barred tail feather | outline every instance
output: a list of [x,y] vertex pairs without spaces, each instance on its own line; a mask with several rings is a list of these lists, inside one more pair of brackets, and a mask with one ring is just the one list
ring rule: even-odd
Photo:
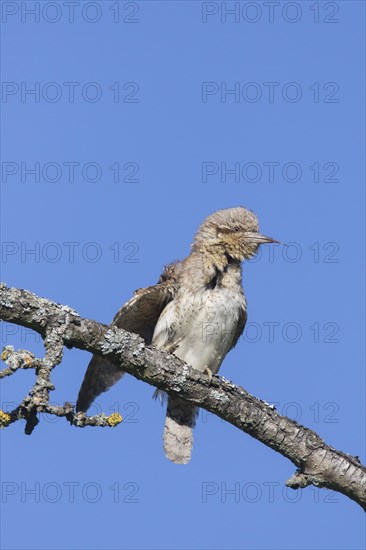
[[173,462],[177,464],[185,464],[190,461],[193,445],[193,430],[195,423],[197,412],[197,408],[178,398],[169,397],[168,402],[165,426],[164,429],[164,449],[166,457]]

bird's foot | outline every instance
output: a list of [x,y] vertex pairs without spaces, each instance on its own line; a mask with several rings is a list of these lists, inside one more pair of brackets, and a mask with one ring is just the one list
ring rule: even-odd
[[209,381],[209,385],[211,385],[211,381],[212,381],[213,374],[212,370],[208,367],[206,366],[203,372],[208,375]]

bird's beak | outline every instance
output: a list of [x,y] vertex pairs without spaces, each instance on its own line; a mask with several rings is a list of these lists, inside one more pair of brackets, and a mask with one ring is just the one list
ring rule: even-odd
[[282,244],[281,242],[269,237],[256,232],[246,232],[245,237],[249,240],[258,244],[273,243]]

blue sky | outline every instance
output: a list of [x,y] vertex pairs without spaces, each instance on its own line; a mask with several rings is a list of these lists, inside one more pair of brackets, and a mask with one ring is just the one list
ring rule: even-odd
[[[263,247],[259,258],[244,265],[243,283],[248,302],[248,326],[237,346],[226,358],[220,373],[319,433],[330,444],[365,461],[364,286],[364,2],[282,2],[272,7],[262,2],[176,2],[75,2],[2,2],[2,281],[75,308],[81,315],[107,323],[135,289],[155,283],[164,264],[187,255],[196,228],[205,216],[219,208],[242,205],[256,211],[263,232],[291,246]],[[192,463],[182,468],[166,461],[162,451],[163,409],[151,399],[153,389],[129,376],[98,400],[91,412],[119,410],[126,420],[116,429],[75,429],[62,420],[44,417],[30,438],[20,422],[1,433],[2,515],[2,544],[4,549],[302,549],[359,549],[365,546],[363,511],[342,495],[312,488],[296,492],[284,490],[284,482],[295,472],[291,462],[203,410],[198,419]],[[54,372],[53,402],[75,401],[90,356],[83,351],[66,350],[63,363]],[[20,401],[32,383],[33,373],[24,371],[2,382],[2,409]],[[1,343],[42,353],[42,346],[35,334],[4,323]]]

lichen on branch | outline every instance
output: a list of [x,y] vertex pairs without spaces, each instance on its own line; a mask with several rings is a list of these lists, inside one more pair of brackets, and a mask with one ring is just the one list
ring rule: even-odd
[[4,427],[20,419],[26,419],[26,433],[31,433],[38,422],[38,413],[43,412],[65,417],[73,426],[115,426],[122,420],[117,414],[87,417],[84,413],[75,413],[73,404],[67,403],[62,407],[49,404],[49,393],[54,389],[51,379],[53,369],[61,363],[63,346],[73,347],[106,357],[135,377],[156,387],[215,414],[289,459],[296,466],[296,473],[286,482],[289,487],[295,488],[313,485],[326,488],[343,493],[366,510],[366,468],[360,462],[358,458],[337,450],[325,443],[317,433],[278,413],[273,407],[222,377],[214,376],[211,381],[208,376],[192,369],[175,356],[145,344],[144,340],[137,335],[81,317],[72,309],[37,296],[28,291],[9,287],[0,283],[0,319],[33,329],[43,336],[46,353],[44,359],[38,359],[26,350],[13,351],[8,345],[2,354],[8,366],[0,376],[4,378],[24,368],[35,368],[36,381],[26,397],[12,412],[0,413],[0,424]]

